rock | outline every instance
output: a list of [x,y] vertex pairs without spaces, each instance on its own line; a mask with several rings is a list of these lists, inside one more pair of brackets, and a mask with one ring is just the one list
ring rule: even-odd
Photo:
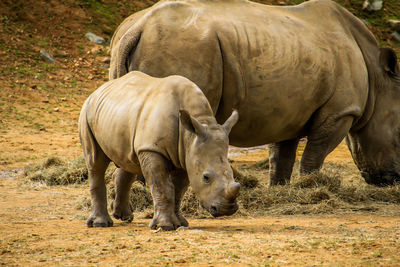
[[52,64],[55,64],[55,61],[51,55],[44,50],[41,50],[40,53],[41,58],[48,62]]
[[110,62],[111,58],[109,57],[104,57],[102,60],[103,63],[110,64]]
[[54,112],[59,112],[59,108],[57,107],[58,108],[54,108]]
[[57,50],[55,55],[56,57],[60,57],[64,58],[68,56],[67,52],[62,50]]
[[373,11],[378,11],[382,9],[383,5],[383,0],[372,0],[372,3],[369,2],[371,1],[365,0],[363,3],[362,10]]
[[105,39],[102,37],[98,36],[95,34],[91,32],[87,32],[85,36],[91,41],[96,43],[99,44],[105,44]]
[[390,20],[388,21],[390,26],[393,30],[394,30],[398,32],[400,32],[400,20]]
[[400,34],[396,31],[394,32],[393,32],[391,36],[392,38],[393,39],[398,42],[400,42]]

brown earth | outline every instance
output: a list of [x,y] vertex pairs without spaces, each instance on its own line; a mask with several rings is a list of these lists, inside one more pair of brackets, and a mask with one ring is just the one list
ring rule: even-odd
[[[153,232],[147,227],[151,219],[136,219],[131,223],[123,223],[116,221],[114,227],[105,229],[87,228],[84,222],[90,212],[80,209],[82,201],[88,194],[88,185],[63,186],[51,187],[25,181],[23,178],[12,178],[13,174],[3,172],[3,176],[0,180],[0,216],[1,220],[0,263],[6,266],[52,266],[57,265],[146,266],[172,265],[191,266],[203,265],[210,266],[259,266],[303,265],[344,266],[400,266],[400,212],[399,205],[381,205],[378,212],[368,211],[319,215],[299,215],[258,217],[236,216],[219,219],[201,219],[189,218],[190,228],[169,232]],[[345,146],[343,144],[331,154],[330,159],[349,160]],[[265,151],[236,157],[237,160],[252,162],[249,158],[260,159]]]
[[[189,218],[190,228],[172,232],[152,232],[148,228],[149,219],[135,219],[131,224],[115,222],[115,227],[104,229],[85,228],[85,220],[90,212],[79,207],[88,195],[87,185],[62,186],[50,187],[27,181],[10,169],[22,169],[25,164],[40,161],[49,156],[57,155],[72,159],[81,154],[76,125],[80,108],[87,95],[107,79],[107,70],[102,67],[108,54],[107,47],[90,43],[83,35],[89,31],[110,38],[111,34],[124,17],[157,1],[149,0],[144,1],[112,0],[97,1],[73,0],[59,1],[3,0],[0,5],[0,171],[0,264],[5,266],[104,265],[183,265],[204,265],[215,266],[238,265],[276,265],[391,266],[400,266],[400,205],[380,205],[379,211],[364,211],[319,215],[299,215],[258,217],[240,216],[218,219],[201,219]],[[390,39],[390,31],[385,23],[388,18],[399,18],[400,4],[397,0],[386,0],[384,10],[374,14],[360,12],[362,1],[337,1],[368,21],[371,29],[384,45],[394,47],[398,53],[400,45]],[[341,144],[326,160],[353,167],[354,175],[358,175],[345,144]],[[241,153],[233,159],[250,164],[265,158],[268,153],[264,150],[251,153]],[[39,53],[43,48],[55,57],[57,63],[53,65],[40,59]],[[259,1],[276,4],[301,2],[296,0],[278,1]],[[300,157],[303,146],[297,151]]]

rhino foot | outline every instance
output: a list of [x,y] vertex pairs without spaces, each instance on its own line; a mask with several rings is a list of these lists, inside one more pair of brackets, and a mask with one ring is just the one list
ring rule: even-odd
[[[174,214],[171,216],[159,216],[152,219],[149,226],[152,229],[156,229],[160,228],[167,231],[174,230],[182,226],[180,221],[176,215]],[[187,223],[186,219],[183,218],[186,222]]]
[[86,221],[88,227],[109,227],[113,226],[113,222],[109,215],[107,213],[107,216],[97,216],[92,214],[88,219],[87,222]]
[[121,221],[128,222],[132,222],[133,218],[133,215],[131,210],[120,210],[116,209],[113,213],[113,217],[116,219],[123,220]]
[[178,219],[180,222],[180,226],[187,227],[189,226],[189,224],[187,220],[186,220],[184,216],[179,213],[176,214],[176,215]]

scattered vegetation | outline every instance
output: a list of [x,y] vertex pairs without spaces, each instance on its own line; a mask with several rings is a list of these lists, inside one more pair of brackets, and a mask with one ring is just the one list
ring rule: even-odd
[[[374,210],[374,204],[385,203],[400,204],[400,185],[391,186],[382,188],[368,185],[347,166],[331,163],[327,163],[321,172],[303,176],[294,175],[290,184],[282,186],[269,187],[267,179],[263,179],[266,170],[260,170],[258,166],[253,165],[241,167],[234,173],[235,179],[243,185],[238,200],[240,208],[237,216],[255,216],[269,214],[307,214],[330,213],[341,211],[368,210]],[[32,181],[40,182],[50,185],[58,185],[79,184],[87,181],[88,175],[83,157],[70,161],[55,157],[51,157],[39,164],[32,165],[25,168],[24,175]],[[130,202],[133,212],[140,217],[149,217],[153,209],[151,193],[142,181],[135,181],[131,190]],[[185,216],[202,218],[210,216],[201,206],[197,198],[190,188],[182,200],[182,211]],[[115,198],[115,190],[112,177],[115,167],[107,169],[106,178],[108,189],[109,204]],[[88,197],[81,200],[80,208],[85,209],[89,208],[90,204]],[[354,181],[350,179],[353,175],[359,179]]]

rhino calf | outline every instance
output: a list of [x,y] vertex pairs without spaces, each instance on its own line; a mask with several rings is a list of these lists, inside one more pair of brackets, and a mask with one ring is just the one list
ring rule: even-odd
[[150,224],[151,229],[160,228],[167,230],[173,230],[180,226],[188,226],[188,222],[180,213],[180,201],[190,183],[203,206],[214,216],[231,215],[239,208],[236,201],[241,185],[234,181],[231,167],[227,159],[228,149],[228,134],[238,120],[238,114],[235,110],[222,126],[217,123],[209,103],[200,89],[192,82],[181,76],[171,76],[164,78],[154,78],[143,73],[135,71],[127,74],[121,78],[107,82],[90,95],[84,104],[79,119],[79,134],[89,174],[89,181],[93,210],[87,222],[88,227],[96,226],[105,227],[114,225],[107,211],[106,188],[104,178],[105,172],[111,160],[119,167],[115,173],[116,195],[113,213],[114,218],[129,221],[133,218],[129,203],[130,188],[137,174],[144,176],[152,194],[154,206],[154,216]]

